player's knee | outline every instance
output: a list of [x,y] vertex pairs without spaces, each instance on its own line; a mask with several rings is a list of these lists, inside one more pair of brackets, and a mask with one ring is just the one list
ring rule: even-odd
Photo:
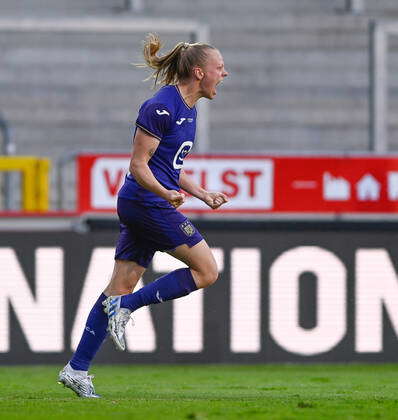
[[218,270],[216,266],[209,268],[202,273],[201,280],[201,285],[203,288],[208,287],[212,285],[217,281],[218,277]]
[[113,285],[106,287],[105,292],[108,296],[109,295],[115,296],[128,294],[132,293],[132,288],[126,287],[124,287]]
[[218,274],[219,274],[217,269],[210,273],[209,272],[208,279],[208,286],[210,286],[214,284],[217,280],[218,278]]
[[136,279],[132,277],[122,276],[116,276],[118,277],[113,277],[111,281],[106,290],[107,294],[112,295],[121,295],[133,293],[132,292],[136,284]]
[[128,294],[132,293],[133,289],[132,287],[128,287],[124,286],[125,287],[119,287],[114,291],[118,292],[113,294],[117,295],[121,295]]

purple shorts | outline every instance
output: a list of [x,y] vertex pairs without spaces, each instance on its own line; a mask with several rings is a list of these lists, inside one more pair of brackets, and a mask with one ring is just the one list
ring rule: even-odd
[[143,205],[136,201],[118,197],[117,209],[120,222],[120,232],[116,247],[115,255],[115,259],[133,261],[144,267],[148,267],[156,251],[165,251],[172,250],[180,245],[187,244],[190,248],[200,242],[203,238],[194,225],[182,214],[174,208],[165,208],[154,205],[150,206]]

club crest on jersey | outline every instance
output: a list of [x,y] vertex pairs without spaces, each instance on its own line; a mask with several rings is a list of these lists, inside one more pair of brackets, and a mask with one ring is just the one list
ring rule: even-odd
[[195,229],[195,228],[189,220],[185,220],[182,224],[179,225],[182,231],[188,236],[193,236],[196,230]]

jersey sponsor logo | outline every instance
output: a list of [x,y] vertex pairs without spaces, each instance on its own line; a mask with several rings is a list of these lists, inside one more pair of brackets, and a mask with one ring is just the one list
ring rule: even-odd
[[196,231],[195,228],[189,220],[187,220],[180,224],[180,226],[181,230],[188,236],[190,237],[194,235]]
[[161,111],[157,109],[156,108],[156,113],[161,116],[162,115],[166,115],[170,116],[170,113],[166,110],[161,110]]
[[184,158],[188,155],[191,149],[192,149],[193,143],[192,141],[187,141],[183,142],[178,150],[175,155],[173,161],[173,168],[176,169],[181,169],[183,166],[183,162]]
[[175,122],[177,123],[175,124],[180,125],[187,119],[185,118],[180,118],[181,119]]

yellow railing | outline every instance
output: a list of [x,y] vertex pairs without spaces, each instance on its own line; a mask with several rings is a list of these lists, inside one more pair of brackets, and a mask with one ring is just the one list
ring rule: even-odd
[[49,180],[50,160],[46,158],[33,157],[27,156],[7,157],[9,156],[0,156],[0,171],[19,171],[22,175],[22,209],[25,211],[47,211],[49,208]]

